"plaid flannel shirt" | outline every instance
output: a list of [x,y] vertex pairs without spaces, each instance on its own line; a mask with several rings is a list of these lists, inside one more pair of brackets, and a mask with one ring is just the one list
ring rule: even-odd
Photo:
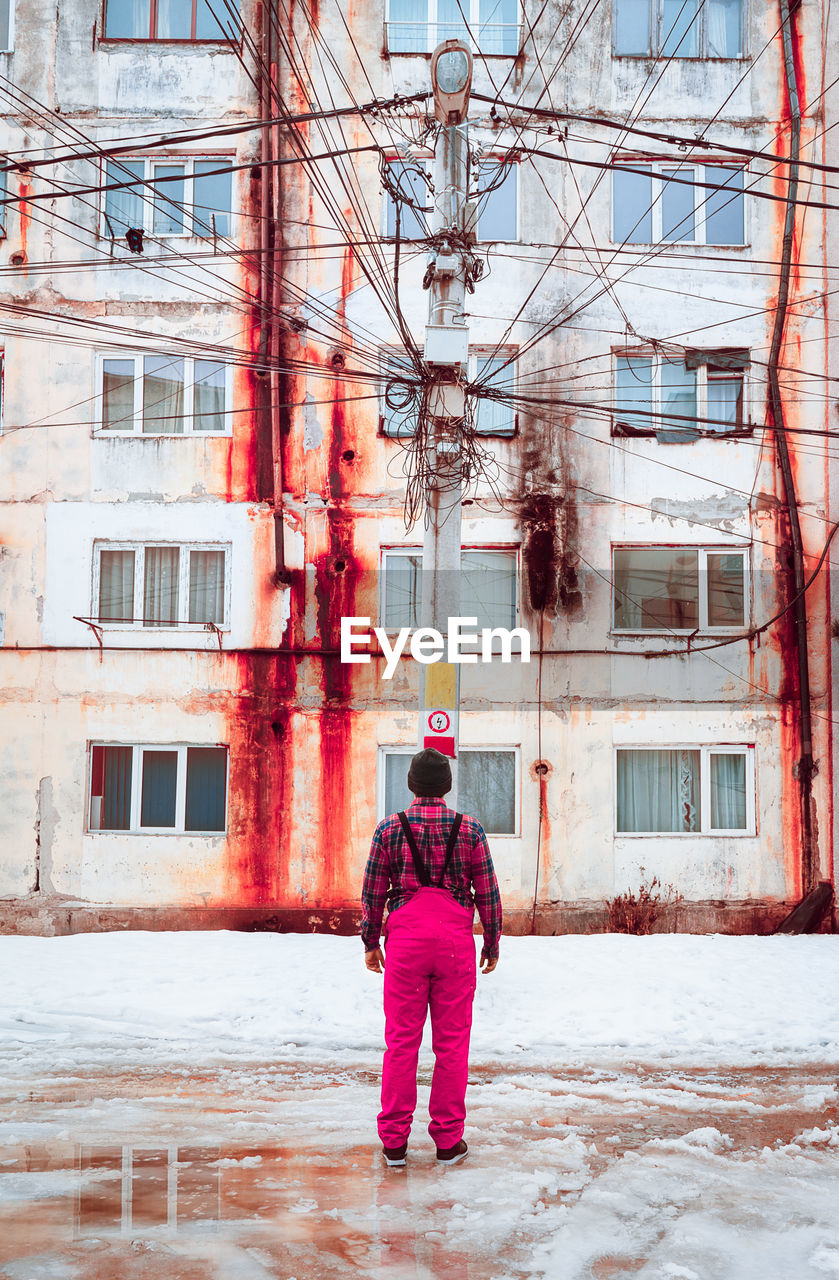
[[[373,836],[362,888],[362,922],[361,935],[366,951],[378,947],[385,905],[391,913],[407,902],[421,887],[415,871],[413,859],[397,815],[391,815],[379,823]],[[474,819],[464,814],[444,885],[461,905],[472,911],[477,907],[484,934],[482,957],[497,957],[502,924],[502,912],[499,888],[483,827]],[[439,797],[422,797],[415,800],[406,811],[421,855],[434,884],[439,878],[443,867],[447,838],[456,813]]]

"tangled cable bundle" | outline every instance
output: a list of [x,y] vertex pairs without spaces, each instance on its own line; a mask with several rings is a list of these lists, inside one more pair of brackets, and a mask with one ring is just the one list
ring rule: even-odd
[[477,431],[474,392],[484,390],[479,383],[465,384],[465,414],[463,418],[448,420],[443,434],[448,446],[444,454],[434,448],[437,436],[430,406],[435,380],[426,369],[420,378],[394,376],[386,385],[385,402],[392,411],[412,420],[415,425],[410,435],[395,437],[403,449],[402,471],[406,480],[404,514],[406,531],[426,515],[428,494],[434,489],[443,493],[462,490],[464,497],[476,490],[481,481],[487,484],[498,503],[504,502],[499,487],[501,469],[492,449],[483,443]]

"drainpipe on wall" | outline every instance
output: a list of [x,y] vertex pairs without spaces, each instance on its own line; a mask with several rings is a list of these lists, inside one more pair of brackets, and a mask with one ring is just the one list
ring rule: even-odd
[[[267,404],[263,402],[267,434],[271,441],[271,487],[274,535],[274,585],[278,587],[287,582],[284,548],[282,441],[281,425],[279,360],[280,356],[280,334],[276,318],[279,312],[279,285],[281,249],[279,233],[279,176],[275,175],[273,162],[275,151],[279,153],[278,126],[267,124],[261,130],[262,173],[260,215],[260,325],[259,358],[263,385],[267,390]],[[277,71],[275,41],[270,10],[271,0],[262,0],[262,73],[259,77],[260,113],[263,121],[276,117],[277,93]]]
[[804,897],[816,887],[818,880],[818,861],[813,839],[812,803],[812,781],[816,768],[813,755],[811,700],[807,638],[807,612],[803,550],[796,493],[785,429],[784,411],[779,378],[779,365],[786,323],[795,221],[795,204],[798,192],[801,115],[792,43],[791,17],[789,0],[779,0],[785,89],[790,113],[789,168],[777,305],[768,365],[769,409],[783,482],[791,536],[793,605],[792,609],[798,672],[798,715],[801,751],[796,770],[800,801],[802,882]]

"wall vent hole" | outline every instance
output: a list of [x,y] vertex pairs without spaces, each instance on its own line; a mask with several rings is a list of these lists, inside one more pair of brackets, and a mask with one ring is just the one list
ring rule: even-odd
[[335,573],[343,573],[346,569],[346,561],[341,558],[334,560],[333,568]]
[[355,455],[355,451],[351,449],[345,449],[342,454],[342,458],[345,462],[350,463],[354,461]]

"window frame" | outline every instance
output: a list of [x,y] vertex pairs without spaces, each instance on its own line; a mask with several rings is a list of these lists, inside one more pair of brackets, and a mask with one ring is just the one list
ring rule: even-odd
[[[196,218],[194,196],[195,163],[218,161],[219,169],[227,163],[231,173],[230,209],[227,213],[230,225],[227,231],[217,233],[223,239],[234,238],[237,231],[236,212],[235,153],[174,152],[134,155],[121,155],[115,159],[118,164],[144,164],[143,177],[128,185],[142,186],[142,234],[156,241],[196,239],[211,240],[215,238],[212,229],[199,226],[201,218]],[[158,165],[183,165],[185,198],[183,202],[185,228],[181,231],[155,232],[154,227],[155,189],[154,168]],[[100,174],[102,187],[99,226],[100,239],[116,242],[124,238],[124,233],[112,232],[107,212],[108,156],[101,161]],[[172,184],[165,182],[160,189],[165,193]],[[123,173],[120,180],[128,181],[128,175]]]
[[[693,369],[688,368],[687,355],[681,360],[686,372],[694,372],[697,415],[695,425],[688,421],[679,424],[669,422],[662,406],[661,383],[662,360],[672,360],[668,353],[661,354],[648,347],[630,348],[620,347],[612,350],[612,393],[614,406],[611,411],[611,436],[624,439],[641,438],[656,438],[663,433],[673,433],[683,429],[685,433],[684,443],[694,443],[697,438],[707,441],[738,439],[753,435],[754,428],[751,415],[750,363],[744,360],[743,367],[725,371],[733,377],[739,375],[741,382],[741,418],[728,430],[717,429],[708,425],[707,420],[714,416],[709,412],[708,389],[709,381],[725,381],[724,374],[719,374],[712,358],[714,354],[725,355],[725,348],[703,348],[701,352],[703,359],[697,361]],[[627,430],[620,429],[623,419],[644,411],[622,409],[617,406],[618,386],[618,360],[622,359],[652,360],[651,401],[651,416],[647,427],[635,426],[627,420]],[[714,367],[715,373],[709,378],[709,365]]]
[[[672,54],[673,59],[679,61],[698,62],[702,61],[723,62],[746,61],[749,56],[746,48],[749,25],[747,18],[748,0],[741,0],[740,13],[740,52],[732,55],[713,55],[708,52],[708,17],[706,5],[700,5],[698,28],[697,54]],[[669,33],[662,33],[662,0],[650,0],[650,44],[647,52],[633,53],[617,51],[618,9],[621,0],[613,0],[611,22],[611,53],[614,58],[651,59],[669,55],[662,55],[661,50]]]
[[[480,165],[506,166],[514,170],[516,183],[515,202],[515,225],[511,236],[483,239],[480,234],[481,215],[479,211],[482,194],[476,187],[469,197],[469,205],[474,205],[476,209],[475,232],[477,245],[508,244],[519,243],[521,238],[521,200],[520,161],[518,154],[508,155],[490,150],[481,156]],[[409,165],[415,163],[423,165],[428,179],[433,177],[434,154],[424,149],[418,149],[411,158],[395,153],[386,153],[386,162],[388,166],[396,164]],[[396,243],[395,230],[389,228],[390,210],[394,203],[389,191],[383,187],[383,214],[381,222],[381,234],[384,241],[391,246]],[[409,237],[400,234],[400,245],[422,243],[431,233],[432,210],[425,217],[428,227],[427,235],[423,237]],[[434,205],[429,185],[429,204]],[[477,182],[477,168],[472,181]]]
[[[130,44],[134,43],[183,45],[206,44],[228,48],[228,39],[224,36],[197,37],[194,33],[188,37],[177,37],[159,36],[155,34],[144,35],[116,36],[107,33],[108,0],[102,0],[101,17],[101,33],[98,44]],[[150,0],[150,32],[155,29],[157,24],[158,0]],[[197,14],[198,0],[191,0],[191,29],[195,34],[197,23]]]
[[[522,839],[521,768],[521,744],[499,743],[474,743],[467,746],[458,744],[458,753],[463,754],[473,751],[512,753],[515,759],[514,831],[505,833],[495,832],[485,829],[486,837],[498,840]],[[376,805],[377,821],[389,816],[384,810],[386,794],[386,772],[385,757],[393,755],[401,755],[408,759],[418,751],[417,745],[393,744],[379,744],[377,748],[377,771]],[[448,803],[447,797],[443,797],[444,803]]]
[[[408,440],[414,433],[415,428],[410,431],[389,431],[386,424],[391,413],[385,401],[386,385],[389,378],[393,376],[391,360],[406,360],[405,372],[409,373],[404,347],[382,347],[379,352],[379,366],[381,373],[378,408],[379,412],[377,435],[382,438],[393,440]],[[497,347],[491,343],[477,343],[468,349],[467,381],[472,381],[477,376],[478,366],[491,355],[501,359],[513,358],[509,367],[513,383],[512,398],[517,395],[520,376],[518,362],[518,344],[507,344]],[[502,430],[475,430],[484,439],[512,440],[519,435],[519,416],[517,410],[511,408],[512,422],[511,428]],[[481,405],[481,399],[475,398],[476,409]]]
[[15,22],[15,14],[16,0],[9,0],[9,13],[8,26],[6,34],[6,43],[2,42],[2,33],[0,33],[0,53],[9,53],[14,52]]
[[[751,624],[751,599],[750,544],[733,545],[661,543],[613,543],[611,545],[611,604],[610,633],[617,637],[675,636],[679,637],[697,634],[722,635],[736,634],[749,628]],[[615,582],[615,552],[621,550],[671,550],[675,552],[697,552],[698,596],[698,626],[694,628],[672,628],[659,626],[654,628],[622,628],[615,625],[617,590]],[[743,566],[743,622],[735,625],[719,626],[709,626],[708,621],[709,610],[707,556],[714,555],[740,555]]]
[[[377,605],[377,626],[385,628],[388,635],[395,635],[400,627],[386,627],[384,622],[387,605],[386,582],[386,562],[389,557],[405,558],[418,554],[422,559],[423,549],[422,545],[408,545],[400,544],[395,546],[385,545],[380,546],[379,563],[379,587]],[[515,615],[513,627],[521,627],[521,544],[464,544],[461,548],[461,564],[463,555],[471,552],[482,553],[500,553],[512,556],[514,567],[515,599]],[[417,606],[421,607],[421,599]]]
[[[205,358],[148,351],[134,352],[104,350],[97,353],[95,373],[96,381],[95,398],[97,407],[96,420],[92,429],[93,436],[99,438],[145,438],[149,439],[228,438],[233,435],[232,416],[233,365],[228,361],[214,361],[223,365],[225,374],[223,415],[224,430],[195,429],[195,383],[194,371],[195,361]],[[168,431],[147,432],[143,430],[143,386],[145,378],[144,363],[145,356],[160,357],[171,356],[172,363],[183,360],[184,366],[184,397],[190,400],[182,419],[185,428],[180,432]],[[106,426],[104,422],[104,363],[109,360],[134,361],[133,387],[134,405],[132,424],[121,428]]]
[[[161,635],[200,633],[217,629],[225,634],[231,630],[231,585],[232,543],[186,542],[171,539],[125,540],[96,538],[93,545],[91,617],[96,627],[110,631],[136,631]],[[145,581],[145,551],[150,548],[175,548],[179,550],[178,599],[179,619],[174,623],[150,624],[143,620]],[[190,555],[191,551],[219,551],[224,553],[224,622],[209,624],[189,621],[189,597]],[[101,553],[103,551],[133,551],[135,556],[134,567],[133,619],[129,621],[101,619],[99,615],[101,580]]]
[[[418,57],[428,57],[439,42],[437,35],[437,0],[426,0],[427,19],[419,21],[404,24],[410,26],[426,26],[426,47],[411,49],[391,49],[390,44],[390,26],[393,21],[390,17],[391,0],[386,0],[383,24],[383,52],[386,57],[399,56]],[[469,32],[478,32],[481,26],[480,17],[480,0],[468,0],[464,8],[468,7],[468,30],[463,37],[474,51],[482,57],[505,58],[516,58],[520,55],[523,29],[521,0],[517,2],[518,19],[516,23],[515,50],[496,52],[483,51]],[[506,27],[510,24],[493,24]]]
[[[688,743],[684,742],[652,743],[615,743],[613,753],[614,839],[692,839],[723,836],[727,838],[753,838],[758,835],[756,787],[757,776],[755,743]],[[623,751],[672,751],[677,750],[699,751],[700,755],[700,829],[694,832],[670,831],[629,832],[618,829],[618,752]],[[714,828],[710,826],[711,808],[711,779],[710,756],[716,754],[743,755],[746,761],[745,790],[747,824],[745,828]]]
[[[701,161],[685,163],[683,156],[671,159],[645,156],[612,156],[609,162],[612,170],[610,236],[611,244],[641,245],[673,247],[693,246],[711,249],[745,249],[751,247],[747,177],[749,170],[748,162],[742,164],[732,163],[733,157],[721,158],[703,157]],[[742,185],[738,192],[742,200],[743,241],[709,242],[706,237],[706,209],[709,198],[717,192],[707,190],[705,183],[712,180],[707,172],[718,168],[739,169],[743,175]],[[651,188],[649,209],[651,216],[651,240],[617,240],[615,229],[615,213],[618,206],[615,189],[615,175],[621,171],[632,170],[632,176],[647,176],[636,172],[641,167],[650,169]],[[693,194],[694,238],[663,239],[662,233],[663,192],[669,180],[663,178],[662,170],[677,169],[677,177],[683,179],[690,170],[695,174],[700,170],[704,170],[704,180],[691,183]]]
[[[87,745],[87,793],[85,834],[112,836],[161,835],[227,839],[229,827],[230,749],[229,743],[217,742],[202,743],[190,742],[130,742],[105,739],[89,741]],[[194,830],[185,828],[187,776],[187,751],[195,749],[224,749],[226,758],[224,796],[225,825],[223,830]],[[98,828],[93,826],[91,820],[94,748],[130,747],[132,751],[130,824],[128,828]],[[175,825],[171,827],[140,826],[142,795],[142,764],[144,751],[178,752],[176,776],[175,805]]]

